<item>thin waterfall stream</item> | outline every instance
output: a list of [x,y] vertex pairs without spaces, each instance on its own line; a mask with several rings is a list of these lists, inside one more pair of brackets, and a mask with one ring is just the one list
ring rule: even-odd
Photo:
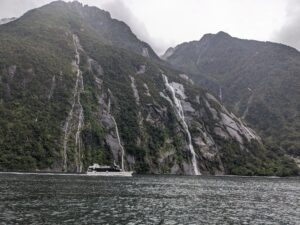
[[118,128],[116,121],[113,115],[111,114],[110,113],[111,106],[111,102],[109,98],[108,105],[108,113],[110,114],[115,126],[115,131],[117,136],[119,147],[120,145],[121,151],[121,168],[124,172],[125,171],[124,162],[125,150],[121,142]]
[[78,50],[80,46],[78,37],[75,35],[73,35],[73,41],[75,49],[75,61],[73,65],[76,70],[76,79],[72,101],[72,105],[65,123],[63,131],[64,131],[63,146],[63,170],[66,172],[68,168],[67,167],[68,154],[67,152],[69,137],[72,131],[72,127],[71,123],[74,118],[76,113],[78,114],[78,123],[75,136],[75,154],[76,172],[82,172],[82,162],[81,157],[82,159],[81,146],[80,135],[84,120],[83,109],[80,100],[80,94],[83,92],[84,88],[82,73],[79,67],[80,61],[80,55]]

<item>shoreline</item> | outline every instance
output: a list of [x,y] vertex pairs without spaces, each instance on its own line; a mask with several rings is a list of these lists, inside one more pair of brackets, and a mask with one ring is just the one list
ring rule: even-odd
[[[300,178],[300,176],[288,176],[284,177],[274,176],[254,176],[234,175],[207,175],[192,175],[174,174],[134,174],[134,176],[164,176],[193,177],[197,177],[202,178],[200,177],[211,178],[225,177],[236,178],[258,178],[277,179],[281,179]],[[0,175],[2,174],[6,175],[4,174],[10,175],[8,174],[17,175],[41,175],[56,176],[54,175],[61,176],[83,176],[92,177],[84,173],[74,173],[54,172],[33,172],[5,171],[0,171]]]

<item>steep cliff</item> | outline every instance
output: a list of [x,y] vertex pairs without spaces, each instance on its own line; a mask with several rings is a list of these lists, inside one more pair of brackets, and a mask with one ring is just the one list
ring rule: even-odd
[[229,108],[259,132],[260,135],[269,142],[279,145],[281,149],[290,155],[295,156],[300,156],[300,119],[299,115],[300,103],[300,53],[295,49],[281,44],[239,39],[222,32],[215,34],[206,34],[198,41],[194,41],[180,44],[166,53],[164,57],[171,64],[189,74],[195,82],[205,87],[214,94]]
[[160,61],[149,45],[137,39],[126,24],[112,19],[108,13],[93,7],[84,6],[76,2],[71,3],[55,2],[41,8],[30,11],[17,20],[0,26],[0,39],[4,46],[0,50],[0,170],[43,170],[83,172],[91,163],[110,164],[114,161],[127,170],[131,169],[140,173],[203,174],[233,174],[257,175],[269,174],[286,175],[298,173],[293,163],[283,157],[269,151],[263,144],[261,139],[255,132],[229,111],[213,96],[196,85],[184,74],[170,68]]

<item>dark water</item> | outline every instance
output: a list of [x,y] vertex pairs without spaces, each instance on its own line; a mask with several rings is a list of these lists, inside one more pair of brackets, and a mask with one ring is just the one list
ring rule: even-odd
[[42,175],[22,175],[0,174],[0,224],[148,224],[263,224],[300,224],[300,180],[295,178],[285,179],[257,178],[231,177],[203,177],[181,176],[138,176],[131,178],[96,177],[76,176]]

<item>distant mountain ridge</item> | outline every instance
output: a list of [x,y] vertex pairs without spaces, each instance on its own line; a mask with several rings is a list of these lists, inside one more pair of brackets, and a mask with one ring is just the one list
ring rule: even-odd
[[84,172],[91,163],[110,164],[114,161],[126,170],[134,170],[139,173],[172,174],[188,174],[192,175],[207,174],[278,175],[285,176],[299,173],[296,165],[289,159],[265,146],[259,135],[220,103],[215,97],[191,81],[187,76],[168,66],[160,60],[148,44],[138,39],[125,23],[112,19],[108,12],[92,7],[85,6],[77,2],[66,3],[61,1],[57,1],[40,8],[29,11],[17,20],[0,26],[0,40],[3,45],[0,51],[0,170],[40,170],[74,172]]
[[232,37],[224,32],[220,32],[216,34],[210,34],[204,35],[200,40],[181,44],[175,47],[172,54],[166,53],[165,57],[167,61],[177,68],[190,74],[194,81],[211,91],[231,109],[250,124],[264,137],[271,142],[278,144],[291,155],[300,155],[300,118],[299,114],[300,108],[300,53],[295,49],[281,44],[240,39]]

